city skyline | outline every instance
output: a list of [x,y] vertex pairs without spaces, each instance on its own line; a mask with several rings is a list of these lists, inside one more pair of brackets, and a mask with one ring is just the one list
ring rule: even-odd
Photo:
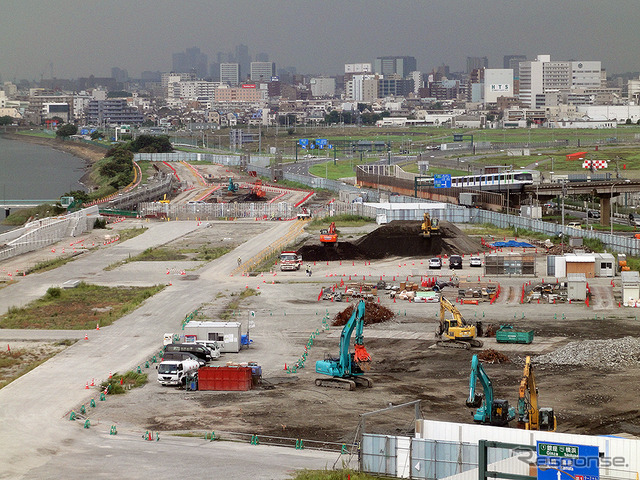
[[461,0],[436,0],[422,4],[401,0],[394,2],[357,0],[353,2],[276,0],[258,3],[242,0],[209,2],[197,0],[179,4],[166,0],[142,0],[133,3],[117,0],[109,2],[57,0],[54,7],[34,0],[6,4],[0,21],[5,37],[0,55],[0,74],[3,81],[48,78],[77,78],[91,75],[108,77],[112,67],[127,69],[130,77],[138,78],[143,70],[171,71],[173,54],[195,46],[213,62],[218,52],[232,51],[239,44],[247,45],[252,59],[263,51],[279,66],[294,65],[300,73],[333,75],[342,73],[345,63],[372,62],[379,56],[414,56],[419,70],[426,72],[444,63],[451,66],[451,71],[465,71],[467,57],[489,57],[489,68],[501,68],[503,56],[521,54],[532,60],[538,54],[548,54],[556,60],[599,60],[609,74],[640,70],[640,64],[634,48],[640,38],[635,22],[640,4],[631,0],[615,0],[606,4],[595,0],[544,0],[537,2],[488,0],[477,5]]

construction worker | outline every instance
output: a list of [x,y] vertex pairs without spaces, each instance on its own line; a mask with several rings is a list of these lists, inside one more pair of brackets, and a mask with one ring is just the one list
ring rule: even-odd
[[306,272],[307,276],[309,276],[310,277],[312,273],[311,268],[311,267],[308,263],[306,267]]
[[241,258],[239,257],[238,256],[237,262],[238,266],[240,266],[242,262]]

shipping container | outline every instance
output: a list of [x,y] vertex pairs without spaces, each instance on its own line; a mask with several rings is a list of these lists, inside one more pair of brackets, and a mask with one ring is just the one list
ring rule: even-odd
[[252,387],[252,367],[230,366],[218,367],[203,367],[198,372],[198,389],[210,391],[249,391]]

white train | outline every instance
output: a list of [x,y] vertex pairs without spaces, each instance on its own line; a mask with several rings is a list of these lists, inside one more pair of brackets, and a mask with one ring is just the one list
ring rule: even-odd
[[478,190],[493,191],[495,192],[521,190],[527,185],[532,185],[539,182],[540,178],[540,172],[536,171],[531,171],[520,170],[497,173],[492,173],[462,176],[451,176],[451,187],[458,188],[469,188]]

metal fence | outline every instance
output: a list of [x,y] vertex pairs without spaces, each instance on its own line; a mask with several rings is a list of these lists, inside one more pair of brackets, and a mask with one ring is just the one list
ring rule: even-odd
[[[138,153],[134,154],[134,161],[176,162],[186,162],[201,161],[214,163],[229,166],[237,166],[241,164],[241,155],[228,155],[191,152],[177,151],[169,153]],[[271,160],[269,156],[252,155],[250,158],[252,166],[255,164],[263,167],[269,165]]]
[[138,208],[141,216],[146,216],[166,218],[178,220],[210,220],[224,218],[244,218],[288,220],[294,218],[296,214],[293,205],[286,202],[272,203],[205,203],[183,204],[167,204],[147,202],[139,204]]
[[[478,468],[478,446],[470,443],[444,441],[372,434],[363,434],[362,443],[361,468],[364,472],[379,475],[387,475],[403,478],[437,480]],[[494,463],[513,456],[512,450],[506,449],[490,449],[488,461]]]

